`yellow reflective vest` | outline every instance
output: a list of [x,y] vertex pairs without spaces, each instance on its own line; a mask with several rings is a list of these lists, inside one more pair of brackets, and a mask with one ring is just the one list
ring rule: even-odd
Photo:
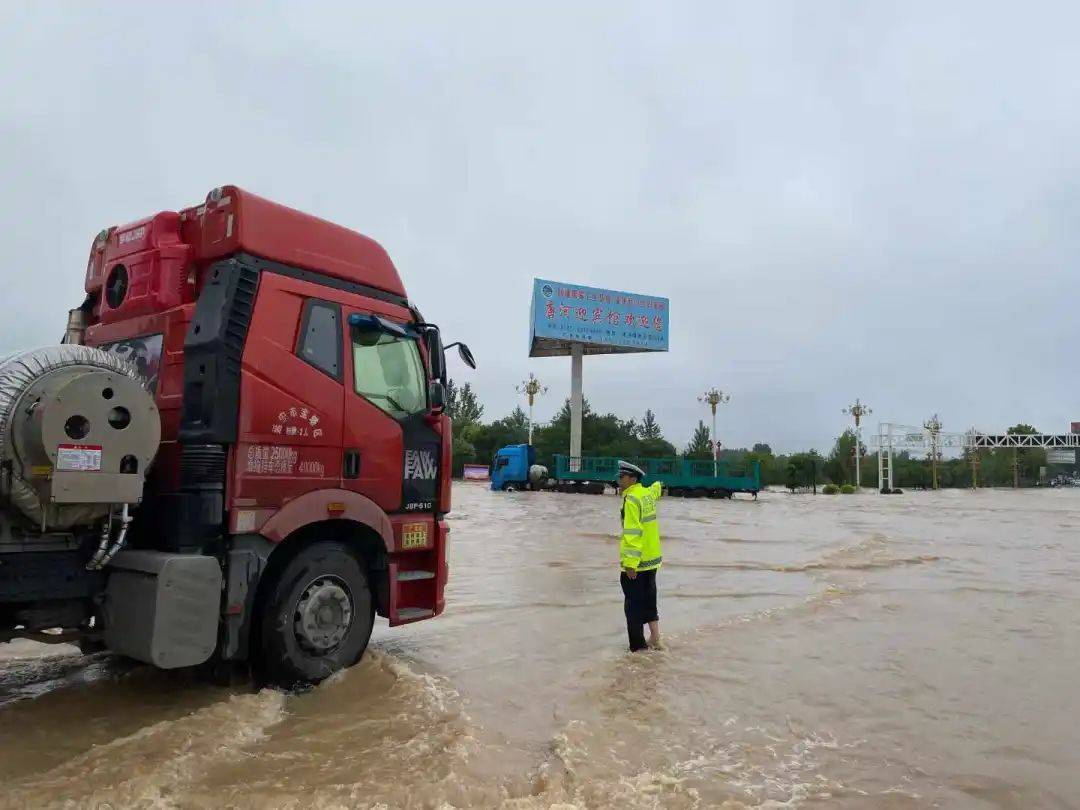
[[622,568],[643,571],[658,569],[662,562],[661,547],[656,505],[661,495],[661,484],[655,481],[649,488],[638,482],[623,492],[622,519],[622,532],[620,544],[620,564]]

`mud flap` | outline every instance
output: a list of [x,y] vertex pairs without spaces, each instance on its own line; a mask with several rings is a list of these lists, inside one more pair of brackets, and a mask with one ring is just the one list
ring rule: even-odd
[[233,537],[227,557],[227,582],[223,610],[221,639],[219,655],[224,661],[246,661],[249,656],[251,625],[255,615],[255,603],[258,586],[273,547],[268,541],[258,536],[242,535]]
[[213,654],[216,645],[221,601],[222,575],[218,561],[210,556],[149,551],[124,551],[119,554],[109,567],[104,613],[106,647],[114,652],[165,669],[193,666],[203,663]]

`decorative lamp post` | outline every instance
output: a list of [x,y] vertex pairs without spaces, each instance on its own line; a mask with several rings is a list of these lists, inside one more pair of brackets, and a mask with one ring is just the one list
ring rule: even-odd
[[533,439],[533,413],[535,398],[547,392],[548,388],[541,385],[540,381],[530,372],[528,379],[515,387],[517,392],[526,396],[529,405],[528,420],[528,443],[531,447]]
[[709,405],[711,410],[712,420],[712,428],[711,437],[714,461],[714,468],[713,475],[715,478],[718,474],[717,454],[719,446],[717,438],[717,409],[718,405],[725,404],[730,401],[730,395],[713,387],[702,395],[698,397],[698,401]]
[[861,486],[861,418],[872,413],[872,409],[865,405],[857,398],[855,404],[843,409],[842,413],[850,415],[854,418],[855,430],[855,459],[854,457],[856,486],[858,490]]
[[924,429],[929,432],[930,444],[930,452],[932,472],[932,485],[934,490],[938,490],[938,480],[937,463],[939,455],[939,442],[942,424],[936,412],[932,417],[923,424]]

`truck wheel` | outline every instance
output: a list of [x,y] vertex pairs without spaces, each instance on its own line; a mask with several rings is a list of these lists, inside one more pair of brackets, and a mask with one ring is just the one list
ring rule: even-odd
[[366,573],[361,562],[339,542],[320,542],[305,549],[287,564],[273,583],[261,616],[261,650],[259,663],[266,682],[287,688],[302,684],[318,683],[337,671],[357,663],[367,646],[374,622],[374,604]]

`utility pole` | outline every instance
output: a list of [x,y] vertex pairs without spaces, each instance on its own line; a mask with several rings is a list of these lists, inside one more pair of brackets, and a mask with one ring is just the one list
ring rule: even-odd
[[854,404],[843,409],[842,413],[853,416],[855,427],[855,480],[857,491],[861,486],[861,418],[872,413],[872,409],[865,405],[857,398]]
[[528,379],[515,387],[517,392],[526,396],[529,405],[528,420],[528,443],[531,447],[533,440],[533,416],[534,404],[536,397],[544,394],[548,391],[547,387],[541,385],[540,381],[530,372]]
[[712,427],[711,438],[713,446],[714,466],[713,474],[714,478],[718,475],[718,455],[719,446],[717,440],[717,407],[730,401],[730,395],[723,392],[714,387],[698,397],[698,401],[709,405],[711,409],[712,419]]
[[[980,458],[978,448],[974,446],[974,440],[970,437],[968,449],[970,454],[970,461],[972,473],[972,490],[978,490],[978,472],[980,464]],[[973,426],[967,436],[974,437],[976,430]]]
[[932,485],[934,490],[938,490],[938,481],[937,464],[939,452],[939,441],[942,425],[936,412],[930,419],[923,423],[923,427],[929,432],[931,448],[930,452],[932,471]]

